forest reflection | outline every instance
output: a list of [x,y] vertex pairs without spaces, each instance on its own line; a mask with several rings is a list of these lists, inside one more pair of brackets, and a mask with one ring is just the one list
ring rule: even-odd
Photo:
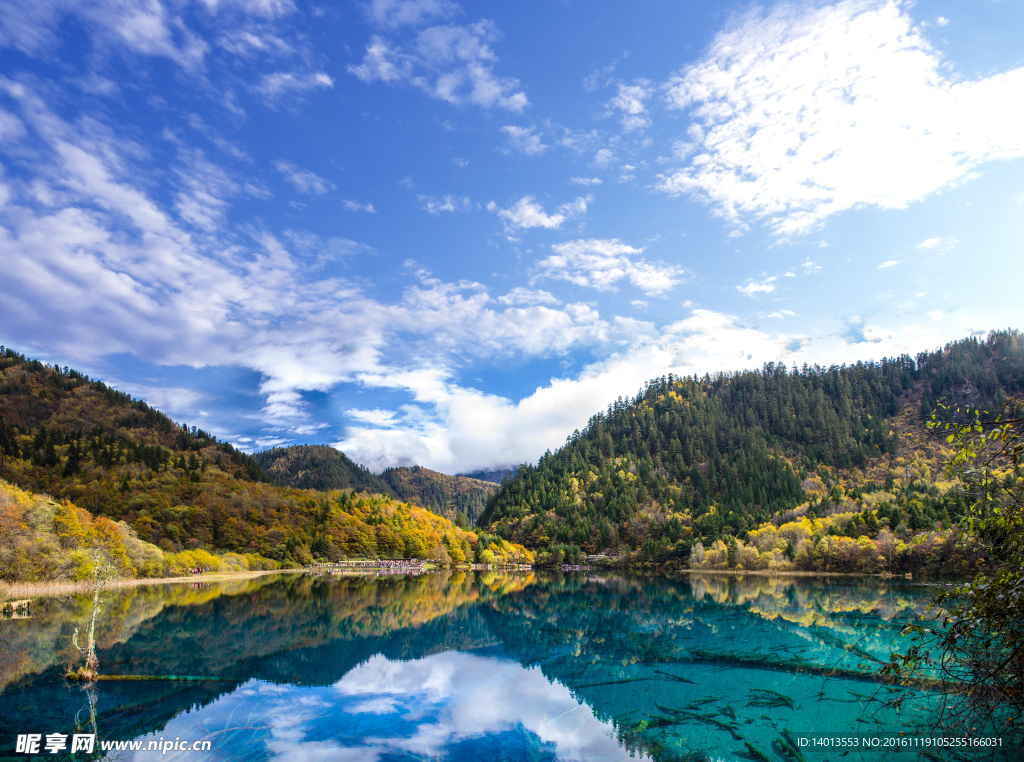
[[[361,714],[413,711],[382,688],[374,698],[365,689],[369,675],[382,687],[390,680],[409,697],[421,695],[396,677],[395,665],[409,665],[408,679],[460,665],[478,675],[505,676],[505,685],[538,680],[534,699],[564,704],[563,692],[623,748],[642,754],[668,742],[637,722],[661,712],[653,697],[675,696],[677,704],[721,699],[737,717],[736,700],[707,695],[724,663],[745,671],[749,685],[764,685],[756,670],[771,670],[770,678],[839,666],[849,679],[874,679],[900,626],[923,615],[928,599],[922,588],[877,580],[695,574],[656,578],[593,574],[444,572],[406,577],[313,576],[285,574],[199,586],[165,585],[108,591],[97,639],[101,672],[110,675],[190,676],[209,679],[186,683],[103,681],[95,689],[95,713],[106,736],[126,738],[159,734],[187,708],[218,706],[263,683],[300,691],[326,689],[361,700],[348,708]],[[89,614],[89,595],[37,600],[30,619],[0,620],[0,736],[32,726],[71,730],[84,698],[60,677],[76,656],[69,637]],[[491,724],[493,732],[516,732],[562,749],[574,749],[574,739],[544,729],[525,696]],[[827,697],[818,683],[787,687],[780,712]],[[463,715],[439,704],[431,716],[454,722]],[[770,722],[751,714],[752,732],[768,732]],[[711,733],[736,724],[705,717]],[[450,727],[445,738],[462,743],[468,735]],[[474,690],[495,690],[474,677]],[[466,694],[454,680],[451,696]]]
[[[707,600],[724,607],[738,607],[767,620],[780,619],[797,625],[845,629],[863,619],[900,626],[923,615],[928,604],[919,589],[868,579],[743,575],[693,574],[670,580],[612,576],[490,572],[471,574],[447,571],[414,577],[321,577],[278,575],[200,585],[158,585],[109,591],[97,637],[102,663],[107,673],[249,677],[256,661],[287,651],[317,646],[335,640],[382,638],[402,629],[414,629],[466,607],[482,605],[498,613],[515,608],[525,617],[556,618],[574,611],[591,610],[595,616],[624,611],[635,617],[651,617],[667,602],[684,603],[683,612]],[[0,620],[0,690],[28,676],[72,663],[75,657],[69,638],[75,626],[87,619],[91,602],[87,594],[38,599],[33,606],[31,619]],[[499,644],[499,634],[467,631],[464,623],[428,650]],[[592,607],[597,597],[601,602],[600,611]],[[576,597],[576,605],[562,597]]]

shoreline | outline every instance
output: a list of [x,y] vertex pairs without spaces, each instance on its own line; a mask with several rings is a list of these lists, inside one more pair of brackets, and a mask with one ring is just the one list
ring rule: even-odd
[[[223,572],[163,578],[122,578],[106,584],[103,589],[116,589],[167,584],[180,584],[202,582],[218,582],[259,577],[264,575],[290,573],[309,573],[314,570],[306,568],[284,568],[286,569],[237,572]],[[53,581],[29,583],[0,583],[0,607],[39,597],[94,592],[93,583],[87,580],[74,581]],[[324,570],[322,576],[377,576],[378,569],[353,567]],[[443,568],[461,571],[488,571],[491,565],[477,564],[470,565],[466,564],[449,567],[440,567],[428,563],[419,571],[428,572]]]
[[[277,574],[304,571],[301,569],[281,569],[238,572],[225,572],[164,578],[122,578],[109,583],[102,589],[111,589],[168,584],[176,584],[200,582],[217,582],[252,578],[272,574]],[[77,593],[87,593],[95,590],[91,581],[50,581],[52,582],[0,584],[0,603],[5,604],[18,599]]]
[[771,569],[743,568],[739,569],[731,568],[682,568],[674,570],[672,574],[703,575],[747,575],[753,577],[876,577],[881,580],[914,580],[906,575],[888,575],[884,573],[871,573],[871,571],[800,571],[795,569],[788,571],[775,571]]
[[[684,575],[731,575],[777,577],[838,577],[913,580],[903,575],[891,575],[883,573],[806,571],[793,570],[781,571],[768,570],[702,569],[676,569],[670,570],[637,568],[617,564],[613,565],[595,565],[588,571],[652,574],[667,576]],[[223,572],[179,577],[119,579],[108,584],[103,589],[113,589],[170,584],[182,584],[200,582],[218,582],[254,578],[271,574],[306,573],[309,569],[288,569],[235,572]],[[33,598],[69,594],[92,592],[94,588],[90,581],[79,581],[0,584],[0,606]],[[370,576],[370,570],[356,569],[337,569],[327,573],[339,576]],[[452,570],[471,571],[489,571],[486,564],[458,565]],[[559,571],[553,568],[534,567],[530,571]],[[508,571],[523,571],[511,567]]]

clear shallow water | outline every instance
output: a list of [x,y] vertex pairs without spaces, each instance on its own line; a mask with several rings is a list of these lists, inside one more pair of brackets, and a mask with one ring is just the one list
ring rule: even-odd
[[[198,587],[166,586],[107,592],[100,636],[100,666],[105,674],[168,675],[218,678],[199,681],[103,681],[89,691],[60,678],[73,653],[69,636],[88,619],[91,596],[41,600],[30,619],[0,621],[0,758],[14,755],[17,734],[93,732],[105,740],[210,740],[210,752],[114,751],[110,759],[299,760],[460,760],[793,759],[785,753],[784,733],[876,734],[918,730],[928,719],[938,699],[922,692],[899,713],[883,708],[891,690],[873,678],[902,625],[923,615],[930,589],[865,581],[697,575],[670,580],[589,575],[473,574],[443,572],[411,578],[332,578],[286,575]],[[822,751],[804,747],[805,760],[928,760],[912,751]],[[1017,759],[1016,750],[976,757],[943,751],[931,759]]]

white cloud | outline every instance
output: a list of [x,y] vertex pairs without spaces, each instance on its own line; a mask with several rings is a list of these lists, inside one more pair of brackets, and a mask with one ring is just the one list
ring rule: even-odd
[[[135,81],[153,85],[155,72],[149,70],[150,65],[170,60],[177,69],[173,76],[185,78],[194,88],[194,96],[209,97],[239,118],[246,114],[239,104],[235,90],[246,89],[261,95],[268,105],[275,106],[286,97],[294,101],[314,88],[329,87],[333,81],[328,74],[309,69],[309,62],[316,58],[309,35],[302,30],[303,22],[285,18],[297,10],[292,0],[201,0],[197,2],[162,2],[158,0],[92,0],[83,3],[70,0],[7,0],[0,15],[0,48],[15,48],[27,55],[50,61],[74,54],[61,49],[69,30],[82,37],[82,63],[66,61],[79,75],[65,80],[90,93],[111,96],[120,88],[104,76],[113,57],[123,59],[119,66]],[[283,59],[293,59],[294,69],[270,73],[261,64],[271,62],[279,69]]]
[[1024,67],[975,81],[949,76],[940,56],[921,35],[899,3],[888,0],[851,0],[827,6],[780,6],[763,17],[758,10],[717,36],[704,58],[682,70],[666,84],[666,101],[671,108],[691,110],[693,121],[687,138],[695,148],[687,166],[662,176],[657,188],[672,195],[692,194],[711,203],[720,214],[738,223],[747,217],[765,221],[779,234],[806,233],[831,215],[866,204],[894,210],[973,176],[980,163],[1024,155],[1024,132],[1018,129],[1017,106],[1024,98]]
[[267,30],[248,28],[229,30],[220,35],[216,43],[224,50],[235,56],[248,59],[252,59],[258,56],[265,56],[269,58],[279,58],[291,56],[297,52],[292,43]]
[[362,204],[352,200],[344,200],[342,203],[345,208],[351,211],[373,213],[377,212],[371,203]]
[[396,424],[396,414],[392,411],[376,408],[368,410],[354,409],[345,410],[346,417],[360,423],[372,425],[378,427],[390,427]]
[[394,375],[388,378],[395,388],[413,389],[420,404],[428,403],[433,415],[406,421],[405,426],[397,429],[350,428],[338,447],[357,460],[377,470],[402,458],[450,473],[512,462],[533,462],[538,454],[561,443],[573,430],[582,428],[597,409],[601,410],[623,393],[640,388],[646,381],[669,372],[684,375],[748,367],[793,355],[785,346],[792,343],[792,336],[772,336],[738,324],[734,317],[697,309],[691,317],[657,330],[647,323],[622,324],[623,330],[631,331],[627,350],[590,365],[576,377],[556,379],[518,402],[441,383],[436,377]]
[[126,3],[115,0],[101,0],[89,3],[62,2],[58,0],[12,0],[5,3],[0,19],[0,47],[13,47],[28,55],[45,57],[60,45],[56,30],[68,17],[73,17],[83,31],[103,47],[124,51],[136,55],[168,59],[190,74],[200,74],[203,70],[210,47],[200,36],[189,28],[181,16],[175,14],[176,6],[157,2]]
[[648,295],[662,295],[682,282],[685,270],[676,266],[633,259],[643,253],[643,248],[634,248],[616,239],[582,239],[550,246],[554,254],[537,262],[535,279],[548,278],[562,280],[601,291],[614,290],[618,281],[627,280]]
[[936,20],[936,24],[941,27],[945,26],[949,24],[949,20],[945,17],[939,16]]
[[349,65],[346,70],[363,81],[368,83],[378,80],[387,83],[396,83],[411,77],[413,71],[414,59],[397,48],[392,48],[382,36],[374,35],[366,49],[362,63],[357,66]]
[[[613,724],[600,720],[562,684],[548,679],[538,667],[525,668],[515,661],[450,651],[414,660],[391,660],[376,654],[349,672],[333,686],[334,693],[350,702],[346,707],[348,712],[379,714],[400,713],[406,722],[415,724],[409,733],[403,729],[399,734],[375,733],[370,746],[359,750],[365,759],[377,754],[391,758],[420,754],[423,749],[437,750],[440,755],[462,740],[522,728],[552,750],[558,759],[568,761],[629,762],[631,751],[618,741]],[[309,759],[317,750],[306,751],[301,743],[276,750],[282,758]],[[524,695],[531,696],[531,701],[522,701]]]
[[795,317],[796,313],[790,310],[778,310],[769,314],[767,317],[771,318],[780,319],[784,319],[787,317]]
[[311,171],[302,169],[291,163],[283,160],[273,162],[274,167],[283,175],[285,179],[301,193],[324,195],[335,188],[334,184]]
[[748,279],[745,285],[735,287],[741,293],[752,298],[759,293],[770,293],[774,291],[776,287],[774,282],[777,278],[773,276],[765,279],[759,282],[754,279]]
[[515,126],[505,126],[501,128],[509,137],[509,142],[512,149],[533,157],[541,154],[550,147],[543,143],[539,135],[534,134],[534,127],[526,128]]
[[[578,197],[573,201],[563,204],[552,214],[547,214],[533,196],[527,195],[521,198],[510,208],[497,210],[498,216],[504,220],[506,231],[514,231],[535,228],[557,229],[568,219],[587,213],[587,204],[592,201],[592,196]],[[488,209],[492,209],[489,203]]]
[[919,249],[935,251],[939,253],[943,253],[952,249],[960,241],[951,237],[933,237],[925,240],[916,247]]
[[650,119],[646,116],[647,110],[645,103],[652,96],[654,91],[651,83],[645,80],[638,80],[634,85],[618,84],[617,93],[608,103],[607,108],[621,113],[620,120],[623,127],[626,132],[642,130],[650,125]]
[[888,260],[878,265],[876,269],[884,269],[892,267],[898,265],[900,262],[897,260]]
[[289,231],[281,238],[260,227],[233,228],[225,220],[224,177],[196,153],[183,153],[180,175],[202,181],[208,207],[205,219],[197,216],[203,197],[194,186],[183,186],[193,201],[178,207],[190,225],[201,225],[205,235],[193,235],[139,186],[146,175],[130,156],[138,149],[121,137],[59,120],[28,88],[0,78],[0,90],[19,110],[23,141],[32,141],[35,182],[31,187],[15,187],[0,210],[0,238],[8,287],[0,296],[6,334],[13,339],[43,343],[72,360],[130,351],[146,362],[192,366],[236,364],[263,374],[264,418],[290,428],[310,424],[302,391],[327,391],[342,382],[369,383],[389,375],[391,362],[445,378],[447,358],[454,356],[531,356],[553,354],[610,341],[621,332],[584,304],[560,307],[542,292],[514,307],[496,302],[478,284],[447,284],[428,277],[389,304],[372,299],[345,279],[321,277],[323,265],[369,248],[345,239],[324,240],[303,231]]
[[[400,460],[458,471],[531,458],[560,442],[612,399],[671,369],[691,372],[756,365],[764,359],[789,358],[791,337],[759,333],[715,313],[695,313],[692,320],[661,327],[645,321],[601,315],[593,304],[562,304],[549,292],[517,289],[495,299],[479,283],[444,283],[425,274],[418,284],[376,299],[323,264],[370,250],[357,242],[296,231],[272,232],[259,224],[235,225],[230,216],[232,195],[244,193],[245,183],[195,150],[182,149],[158,167],[171,186],[154,181],[154,158],[115,128],[53,113],[29,86],[0,77],[0,96],[9,113],[0,126],[31,158],[32,185],[11,183],[0,209],[0,248],[3,252],[5,288],[0,290],[0,312],[8,340],[44,345],[70,362],[124,352],[153,364],[249,368],[262,378],[263,418],[273,430],[250,441],[270,443],[286,439],[280,432],[309,432],[314,425],[304,392],[329,392],[341,384],[406,393],[410,403],[387,418],[366,411],[346,435],[368,464],[390,465]],[[597,360],[580,373],[553,380],[522,401],[465,389],[457,375],[460,364],[498,358],[560,358],[572,351],[591,351]],[[675,276],[656,263],[644,270],[639,250],[603,254],[604,259],[623,257],[632,269],[616,281],[604,266],[589,268],[567,258],[565,274],[595,283],[630,283],[654,293]],[[586,198],[548,212],[528,196],[535,208],[502,218],[512,225],[556,227],[587,208]],[[913,336],[907,343],[910,351],[942,342]],[[15,157],[22,173],[29,164]]]
[[612,84],[613,80],[612,76],[618,63],[629,56],[629,52],[626,51],[609,65],[601,68],[592,67],[590,73],[583,81],[583,87],[585,91],[590,92],[601,87],[606,87]]
[[332,88],[334,83],[333,79],[324,72],[276,72],[271,74],[264,75],[254,89],[272,103],[289,96],[297,96],[319,88]]
[[459,5],[447,0],[372,0],[366,8],[368,17],[375,25],[387,29],[392,29],[404,26],[418,26],[435,19],[448,19],[460,13]]
[[283,236],[289,243],[293,252],[302,259],[302,267],[311,272],[318,271],[331,262],[339,262],[357,255],[371,255],[376,252],[373,248],[349,239],[334,237],[323,240],[320,236],[304,230],[289,230],[284,231]]
[[595,177],[590,178],[584,177],[574,177],[569,180],[574,185],[590,186],[602,184],[602,179]]
[[555,142],[559,145],[564,147],[578,154],[589,153],[596,150],[597,146],[603,142],[602,138],[596,130],[592,130],[588,132],[579,131],[575,131],[568,128],[562,127],[562,135]]
[[[305,762],[378,762],[382,759],[420,758],[425,755],[433,759],[457,758],[466,745],[485,737],[500,739],[507,734],[524,734],[564,762],[632,762],[650,757],[621,743],[612,721],[596,717],[594,711],[565,685],[546,676],[539,666],[525,667],[513,659],[450,650],[418,658],[390,659],[378,653],[360,662],[329,687],[311,689],[306,686],[279,685],[253,680],[218,698],[208,707],[211,716],[245,716],[250,723],[265,730],[252,746],[262,757]],[[183,713],[170,720],[163,731],[140,736],[143,746],[162,737],[189,737],[200,733],[193,718]],[[324,717],[351,717],[352,725],[326,739],[320,731]]]
[[377,470],[398,463],[416,463],[453,474],[510,462],[534,462],[538,454],[560,445],[574,429],[582,429],[591,416],[625,393],[632,393],[650,379],[669,373],[691,375],[758,367],[767,362],[836,364],[916,352],[923,346],[942,345],[945,335],[928,326],[903,326],[897,331],[854,318],[844,335],[812,340],[798,334],[768,333],[744,325],[734,316],[696,308],[690,317],[658,329],[648,323],[615,321],[623,334],[621,350],[591,364],[576,376],[554,379],[519,401],[462,388],[436,373],[396,371],[379,377],[378,383],[411,392],[415,399],[401,425],[388,429],[351,427],[337,446],[358,461]]
[[634,174],[633,174],[637,167],[629,164],[623,164],[620,170],[620,175],[618,179],[619,183],[627,182],[636,178]]
[[241,190],[240,186],[221,168],[208,161],[200,150],[181,149],[179,153],[180,166],[174,171],[179,183],[179,190],[175,196],[175,209],[182,220],[189,224],[208,232],[214,230],[223,222],[229,198],[238,194]]
[[927,314],[932,320],[939,321],[943,320],[943,313],[939,310],[935,310],[927,313]]
[[472,203],[468,197],[459,197],[450,195],[446,195],[440,199],[428,196],[421,196],[417,197],[423,209],[434,215],[438,215],[442,212],[459,212],[470,211],[478,207]]
[[467,103],[486,108],[498,107],[519,113],[530,103],[515,78],[500,78],[493,72],[497,57],[490,46],[498,39],[498,32],[493,22],[483,20],[466,26],[434,26],[421,30],[414,40],[405,45],[390,41],[379,35],[373,35],[360,65],[347,67],[349,72],[365,82],[381,81],[390,84],[410,82],[433,97],[458,105]]
[[[340,384],[407,394],[408,404],[379,414],[372,405],[353,415],[341,449],[373,468],[412,462],[450,472],[532,460],[564,439],[615,398],[666,372],[693,373],[757,366],[767,360],[833,360],[824,349],[812,355],[789,350],[797,336],[759,332],[726,315],[698,310],[689,319],[661,327],[641,320],[603,317],[592,304],[562,304],[550,293],[516,288],[495,300],[479,283],[445,283],[426,274],[387,303],[372,298],[344,278],[324,277],[309,263],[366,249],[350,241],[325,241],[297,231],[281,236],[253,227],[237,238],[225,222],[215,234],[193,235],[143,189],[129,143],[115,134],[83,133],[80,124],[61,121],[25,87],[0,79],[32,145],[37,184],[31,191],[51,199],[44,205],[19,186],[0,210],[0,246],[4,252],[6,287],[0,291],[0,307],[8,340],[40,342],[71,362],[125,351],[154,364],[250,368],[262,376],[263,420],[272,430],[251,440],[270,444],[316,424],[303,398],[306,391],[330,392]],[[461,384],[456,371],[461,362],[514,358],[558,357],[589,349],[597,359],[580,372],[553,379],[522,400],[478,392]],[[640,248],[604,245],[598,251],[563,248],[566,274],[600,286],[625,281],[654,292],[678,276],[655,264],[644,271]],[[873,327],[861,328],[882,356],[942,343],[935,335],[900,331],[899,342]],[[863,348],[851,340],[849,352],[835,360],[863,359]],[[604,264],[617,258],[627,274],[620,278]],[[599,266],[589,267],[580,255],[594,256]]]
[[560,305],[561,303],[554,295],[546,291],[540,290],[534,290],[521,287],[516,287],[507,294],[497,298],[498,302],[505,305],[520,305],[524,306],[545,305]]

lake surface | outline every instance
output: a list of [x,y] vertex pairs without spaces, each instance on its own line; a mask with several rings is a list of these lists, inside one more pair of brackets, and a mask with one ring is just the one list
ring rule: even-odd
[[[921,730],[937,704],[937,696],[920,691],[898,713],[883,706],[894,691],[874,678],[904,624],[922,616],[933,588],[868,580],[696,575],[674,578],[636,578],[583,573],[566,575],[441,572],[411,577],[329,577],[286,574],[225,583],[157,586],[105,592],[99,639],[100,672],[107,674],[201,677],[205,680],[103,681],[88,689],[60,677],[76,655],[70,636],[87,625],[92,596],[39,599],[27,619],[0,620],[0,758],[27,759],[15,749],[18,734],[95,734],[99,741],[140,741],[142,751],[77,752],[73,759],[334,760],[384,761],[399,760],[799,760],[786,747],[816,734],[868,737]],[[1016,759],[1016,749],[966,752],[800,747],[805,760]],[[145,750],[150,742],[209,742],[209,751]],[[65,750],[44,758],[71,758]]]

